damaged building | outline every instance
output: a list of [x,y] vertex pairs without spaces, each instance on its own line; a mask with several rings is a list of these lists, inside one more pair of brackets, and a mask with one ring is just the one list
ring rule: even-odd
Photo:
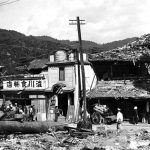
[[4,76],[2,84],[3,82],[2,88],[0,92],[3,98],[3,103],[8,104],[12,103],[14,105],[16,102],[18,106],[21,106],[24,112],[29,113],[29,107],[32,105],[34,105],[37,113],[37,120],[40,121],[45,121],[46,119],[46,110],[45,105],[46,103],[45,90],[48,86],[48,82],[47,67],[45,64],[46,64],[48,60],[46,59],[36,59],[32,61],[31,61],[27,69],[28,73],[29,74],[23,74]]
[[[82,92],[81,77],[81,70],[79,53],[75,50],[70,51],[63,49],[58,51],[57,51],[50,55],[50,62],[46,65],[48,65],[48,86],[49,86],[45,91],[46,95],[48,99],[47,104],[47,114],[49,114],[47,117],[51,120],[53,119],[54,107],[58,105],[58,108],[62,110],[62,113],[65,118],[69,121],[73,122],[78,120],[79,113],[79,109],[82,105],[82,101],[81,96]],[[88,55],[84,52],[83,56],[85,72],[86,90],[90,90],[90,88],[94,87],[96,83],[96,78],[93,70],[90,65],[88,61]]]
[[125,121],[126,120],[132,121],[132,114],[134,106],[138,107],[139,116],[141,122],[149,122],[150,102],[150,34],[144,35],[135,41],[124,46],[119,48],[108,51],[103,52],[89,55],[89,60],[93,68],[98,80],[97,84],[94,89],[89,92],[87,96],[88,106],[88,111],[92,114],[92,108],[95,103],[98,103],[109,106],[115,115],[117,112],[117,108],[120,107],[123,113]]
[[[36,59],[31,62],[27,69],[28,74],[4,76],[6,77],[3,80],[3,86],[1,90],[1,94],[3,95],[3,103],[10,101],[13,105],[16,103],[22,106],[22,108],[27,107],[34,105],[37,113],[39,117],[38,121],[50,120],[54,120],[54,109],[56,105],[61,111],[63,117],[68,120],[72,122],[73,121],[78,120],[79,111],[78,113],[79,108],[82,104],[81,94],[82,94],[81,76],[81,72],[80,59],[76,50],[61,49],[61,50],[56,51],[50,55],[48,59]],[[86,83],[86,90],[89,90],[96,85],[96,78],[93,70],[90,65],[88,61],[87,55],[85,52],[83,55],[85,65]]]

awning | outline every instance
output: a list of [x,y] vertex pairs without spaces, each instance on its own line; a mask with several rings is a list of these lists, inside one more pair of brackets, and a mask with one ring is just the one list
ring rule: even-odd
[[147,90],[140,88],[134,86],[132,82],[129,81],[125,83],[124,81],[100,81],[96,86],[96,87],[87,93],[87,98],[91,98],[89,99],[96,98],[150,98],[150,92],[147,91]]
[[50,88],[45,89],[45,92],[49,92],[59,94],[63,94],[65,92],[73,92],[74,90],[74,88],[73,87],[69,87],[64,83],[59,83],[61,82],[55,84]]
[[12,93],[20,95],[18,94],[25,94],[23,93],[28,94],[38,93],[39,95],[39,93],[42,94],[45,92],[45,89],[35,89],[37,90],[31,89],[17,90],[1,89],[0,92],[0,93],[5,94]]

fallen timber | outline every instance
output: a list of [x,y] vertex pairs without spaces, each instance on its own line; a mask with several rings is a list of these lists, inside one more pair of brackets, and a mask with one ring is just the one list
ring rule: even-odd
[[50,128],[58,126],[62,126],[66,125],[58,122],[46,121],[39,121],[27,122],[11,121],[0,121],[0,134],[12,134],[16,133],[29,134],[40,133],[44,133],[48,132]]

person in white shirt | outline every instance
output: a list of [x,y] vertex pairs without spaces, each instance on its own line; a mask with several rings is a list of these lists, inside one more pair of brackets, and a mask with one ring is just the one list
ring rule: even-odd
[[121,130],[122,126],[123,118],[123,114],[121,112],[120,108],[116,109],[118,110],[117,117],[117,129],[118,131]]

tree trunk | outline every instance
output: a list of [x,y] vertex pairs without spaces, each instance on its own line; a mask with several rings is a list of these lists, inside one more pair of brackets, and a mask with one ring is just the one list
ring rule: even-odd
[[19,133],[28,134],[39,133],[43,133],[47,132],[50,127],[59,125],[61,124],[46,121],[40,122],[23,122],[23,123],[16,121],[0,121],[0,134],[6,134]]

